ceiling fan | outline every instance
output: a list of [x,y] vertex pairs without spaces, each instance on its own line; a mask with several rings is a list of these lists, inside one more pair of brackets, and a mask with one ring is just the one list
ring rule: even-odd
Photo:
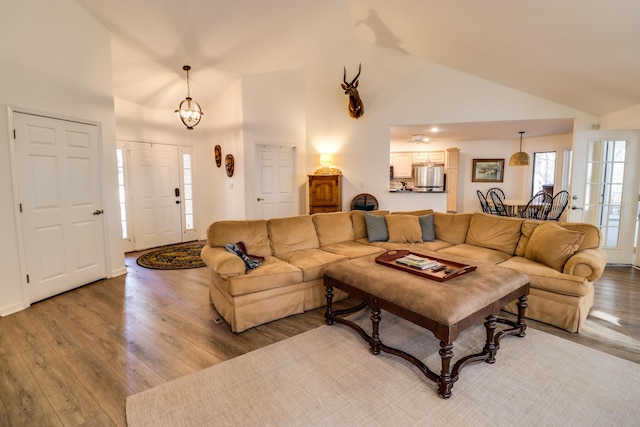
[[409,140],[406,140],[403,142],[407,142],[419,144],[427,144],[435,141],[435,140],[425,136],[424,134],[413,134]]

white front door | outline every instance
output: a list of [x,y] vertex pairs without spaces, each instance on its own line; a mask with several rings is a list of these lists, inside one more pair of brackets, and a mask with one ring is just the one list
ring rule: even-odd
[[93,125],[16,112],[14,118],[16,163],[18,167],[19,198],[24,246],[24,255],[27,278],[27,299],[32,303],[106,277],[103,215],[97,126]]
[[291,146],[265,145],[256,145],[256,170],[255,174],[256,180],[255,190],[256,197],[255,212],[257,218],[266,219],[278,217],[286,217],[295,215],[294,191],[295,185],[295,147]]
[[568,207],[569,211],[569,221],[590,223],[599,227],[602,233],[601,247],[608,254],[608,264],[631,264],[633,260],[633,251],[637,217],[638,199],[638,190],[640,183],[640,170],[635,163],[640,156],[640,131],[631,130],[603,131],[576,131],[574,142],[570,198]]
[[177,146],[153,143],[134,142],[130,143],[131,164],[130,170],[133,211],[134,249],[139,250],[182,242],[181,207],[179,168],[179,154]]

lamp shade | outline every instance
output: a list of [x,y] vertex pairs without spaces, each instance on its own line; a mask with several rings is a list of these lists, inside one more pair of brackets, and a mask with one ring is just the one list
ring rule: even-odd
[[529,155],[525,152],[520,151],[515,153],[510,157],[509,164],[511,166],[524,166],[529,165]]
[[322,153],[320,156],[320,163],[323,165],[329,165],[331,162],[331,156],[327,153]]
[[522,140],[524,131],[520,131],[520,150],[512,155],[509,161],[509,166],[525,166],[529,165],[529,155],[525,152],[522,151]]

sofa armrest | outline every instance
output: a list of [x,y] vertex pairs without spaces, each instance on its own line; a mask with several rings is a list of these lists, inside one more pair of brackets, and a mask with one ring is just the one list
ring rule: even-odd
[[212,247],[206,244],[201,251],[201,256],[204,262],[209,268],[215,272],[224,280],[228,279],[231,277],[245,274],[246,270],[246,266],[243,260],[238,256],[221,247]]
[[606,265],[607,259],[606,253],[601,248],[593,248],[577,251],[572,257],[568,259],[564,266],[563,273],[583,277],[592,282],[599,278],[602,274]]

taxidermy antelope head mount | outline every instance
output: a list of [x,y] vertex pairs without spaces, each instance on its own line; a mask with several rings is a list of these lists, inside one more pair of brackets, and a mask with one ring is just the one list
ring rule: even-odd
[[356,119],[360,118],[364,113],[364,107],[362,101],[359,96],[357,89],[359,81],[357,80],[361,72],[361,65],[360,63],[358,73],[352,81],[349,84],[346,79],[346,66],[344,69],[343,84],[340,84],[342,88],[349,97],[349,105],[348,107],[350,116]]

